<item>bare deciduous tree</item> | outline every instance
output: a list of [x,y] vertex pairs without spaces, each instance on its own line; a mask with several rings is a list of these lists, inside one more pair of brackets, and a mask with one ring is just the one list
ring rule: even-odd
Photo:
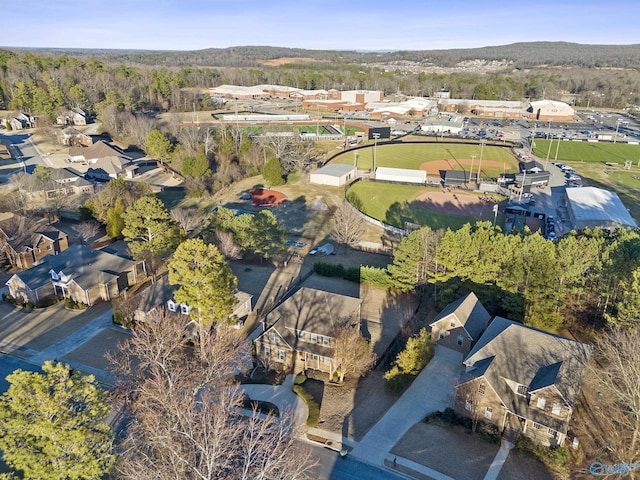
[[100,225],[94,221],[85,221],[73,225],[71,228],[76,232],[83,243],[86,243],[97,235],[100,229]]
[[331,373],[331,378],[336,371],[339,372],[339,377],[340,383],[344,381],[345,376],[360,377],[370,370],[376,360],[376,356],[372,351],[371,345],[362,335],[358,325],[354,326],[348,325],[337,326],[334,332],[335,341],[333,346],[335,363],[335,371]]
[[232,376],[250,355],[248,343],[233,329],[207,334],[194,341],[206,343],[205,348],[191,347],[182,316],[159,311],[139,323],[131,339],[121,347],[115,362],[120,379],[116,398],[123,400],[130,399],[131,418],[117,468],[122,478],[139,479],[284,479],[302,479],[313,465],[303,447],[294,442],[293,422],[289,412],[279,412],[279,417],[267,415],[260,418],[256,410],[250,417],[243,417],[239,411],[244,396]]
[[231,232],[219,231],[218,230],[214,232],[214,242],[218,248],[221,253],[226,257],[230,259],[242,259],[242,251],[240,247],[235,240],[233,235]]
[[187,234],[195,230],[199,227],[204,225],[208,220],[208,214],[203,210],[196,208],[187,208],[175,207],[170,212],[172,219],[176,221],[180,226],[181,229]]
[[[616,462],[625,463],[637,462],[640,445],[640,347],[640,327],[627,328],[616,327],[605,333],[596,344],[595,357],[589,368],[590,377],[595,380],[599,393],[597,414],[603,436],[601,444]],[[632,470],[629,478],[637,478],[637,473]]]
[[365,223],[356,210],[348,202],[344,201],[338,208],[333,215],[331,227],[332,227],[331,234],[332,238],[337,242],[352,247],[356,246],[362,237],[365,231]]

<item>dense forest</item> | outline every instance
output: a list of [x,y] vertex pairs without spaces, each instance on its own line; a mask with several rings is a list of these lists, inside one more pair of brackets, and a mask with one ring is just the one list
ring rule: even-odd
[[527,68],[541,65],[595,68],[603,67],[624,68],[640,68],[640,45],[592,45],[563,42],[522,42],[508,45],[466,49],[374,52],[319,50],[263,46],[243,46],[224,48],[213,48],[194,51],[169,52],[65,49],[41,49],[41,51],[72,56],[84,56],[101,57],[108,62],[174,66],[255,67],[262,65],[264,61],[282,58],[304,58],[327,62],[352,63],[360,64],[403,61],[408,61],[439,65],[444,67],[471,60],[504,61],[511,62],[515,68]]
[[[633,68],[611,70],[598,68],[541,66],[529,69],[518,69],[510,65],[507,70],[489,72],[457,71],[450,73],[410,72],[381,64],[382,58],[393,54],[376,54],[376,64],[369,65],[347,61],[352,57],[337,58],[341,52],[328,52],[335,56],[332,61],[235,68],[223,66],[234,58],[258,63],[263,59],[311,53],[303,50],[257,47],[238,47],[223,50],[230,60],[217,67],[205,66],[207,57],[191,58],[187,66],[175,66],[180,55],[197,55],[199,52],[171,53],[121,53],[97,52],[94,57],[79,49],[75,55],[0,50],[0,109],[20,110],[53,119],[57,110],[77,106],[96,115],[108,105],[131,112],[151,111],[187,111],[212,108],[205,89],[222,84],[253,85],[267,83],[284,85],[307,89],[381,89],[388,95],[430,96],[445,86],[454,98],[474,98],[492,100],[515,100],[545,98],[563,99],[565,95],[574,95],[576,106],[621,108],[637,106],[640,102],[640,70]],[[144,58],[153,65],[134,64],[131,60]],[[394,59],[402,58],[408,52],[396,52]],[[625,52],[627,47],[611,47],[614,51]],[[552,48],[540,51],[556,52]]]

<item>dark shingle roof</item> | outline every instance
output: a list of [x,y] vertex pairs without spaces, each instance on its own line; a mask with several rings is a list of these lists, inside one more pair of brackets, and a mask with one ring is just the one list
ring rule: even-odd
[[436,317],[430,325],[435,323],[453,314],[462,325],[472,339],[476,340],[491,318],[489,314],[473,292],[447,305]]
[[[266,320],[267,324],[272,326],[290,346],[295,347],[297,340],[295,334],[296,330],[304,331],[331,337],[335,327],[353,319],[359,312],[361,303],[360,299],[323,291],[302,287],[295,292],[268,314]],[[322,345],[309,342],[301,342],[305,346],[301,350],[326,356],[331,356],[330,348]],[[264,334],[269,331],[269,327]]]
[[[583,375],[592,351],[591,346],[499,317],[495,318],[464,361],[469,370],[463,381],[478,377],[480,372],[473,372],[476,366],[481,367],[484,376],[507,407],[515,413],[535,421],[536,415],[542,415],[539,422],[549,426],[550,418],[537,410],[529,407],[526,397],[514,393],[514,385],[525,385],[530,392],[544,388],[555,388],[568,405],[574,405],[580,389]],[[567,426],[557,424],[558,428]],[[489,357],[493,360],[486,364]]]
[[53,270],[57,273],[62,272],[73,280],[82,288],[86,290],[98,284],[110,281],[117,277],[119,273],[130,270],[136,263],[132,261],[97,250],[93,250],[83,245],[75,245],[57,255],[50,255],[44,258],[41,264],[16,275],[32,290],[42,287],[52,280],[49,271]]

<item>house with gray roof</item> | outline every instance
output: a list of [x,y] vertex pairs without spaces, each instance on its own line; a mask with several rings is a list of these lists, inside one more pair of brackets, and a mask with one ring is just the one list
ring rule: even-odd
[[435,318],[429,325],[433,341],[439,345],[460,352],[465,356],[469,353],[473,345],[478,339],[489,323],[491,317],[475,294],[473,292],[447,305]]
[[501,317],[495,317],[463,362],[466,368],[456,387],[455,409],[458,413],[472,418],[475,423],[480,420],[494,424],[510,439],[522,434],[546,446],[563,446],[569,431],[569,425],[592,349],[589,345],[517,323]]
[[302,287],[295,290],[265,316],[263,323],[263,331],[254,341],[258,358],[266,365],[279,363],[297,373],[309,369],[330,373],[335,372],[336,364],[334,357],[335,331],[337,326],[352,325],[360,329],[361,299],[355,298],[310,288]]
[[15,269],[25,269],[32,266],[48,255],[57,255],[68,248],[68,239],[66,234],[48,223],[47,219],[40,219],[36,221],[26,217],[8,212],[0,214],[0,250]]
[[[144,319],[148,315],[160,308],[164,308],[168,311],[185,315],[189,315],[192,307],[175,301],[174,296],[175,291],[179,288],[179,285],[172,285],[169,283],[168,276],[164,275],[137,296],[136,301],[136,308],[134,312],[134,320],[138,321]],[[235,328],[241,328],[246,318],[252,311],[252,303],[253,295],[242,291],[237,291],[233,294],[236,300],[233,311],[231,315]]]
[[84,245],[74,245],[57,255],[51,255],[44,258],[41,263],[22,272],[14,274],[6,283],[12,298],[17,302],[38,304],[48,297],[61,296],[90,306],[100,300],[109,301],[113,298],[119,296],[122,291],[137,283],[146,277],[145,261],[134,261],[101,251],[91,249]]

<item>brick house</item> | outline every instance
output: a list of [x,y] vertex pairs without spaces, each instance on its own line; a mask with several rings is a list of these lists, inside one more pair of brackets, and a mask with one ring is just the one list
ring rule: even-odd
[[0,222],[0,251],[3,252],[9,262],[14,268],[22,270],[29,268],[49,255],[57,255],[68,248],[68,239],[65,233],[50,225],[44,218],[34,223],[25,217],[10,213],[4,214]]
[[491,317],[473,292],[447,305],[429,325],[433,341],[439,345],[460,352],[466,356],[470,351],[473,345],[478,339],[489,323]]
[[562,446],[568,434],[569,424],[581,386],[583,376],[591,354],[591,346],[533,328],[496,316],[463,362],[466,368],[456,388],[455,410],[462,415],[494,424],[509,438],[522,434],[544,445],[551,446]]
[[348,324],[360,325],[361,299],[303,287],[298,289],[272,310],[264,319],[264,330],[254,341],[257,356],[264,364],[279,363],[297,373],[308,369],[312,369],[327,373],[335,371],[334,353],[332,345],[335,340],[332,336],[336,326]]
[[38,304],[47,297],[58,296],[71,299],[77,302],[91,305],[100,300],[109,301],[125,289],[146,277],[145,261],[134,261],[81,245],[75,245],[57,255],[45,257],[41,263],[22,272],[14,274],[7,283],[11,297],[18,302]]

